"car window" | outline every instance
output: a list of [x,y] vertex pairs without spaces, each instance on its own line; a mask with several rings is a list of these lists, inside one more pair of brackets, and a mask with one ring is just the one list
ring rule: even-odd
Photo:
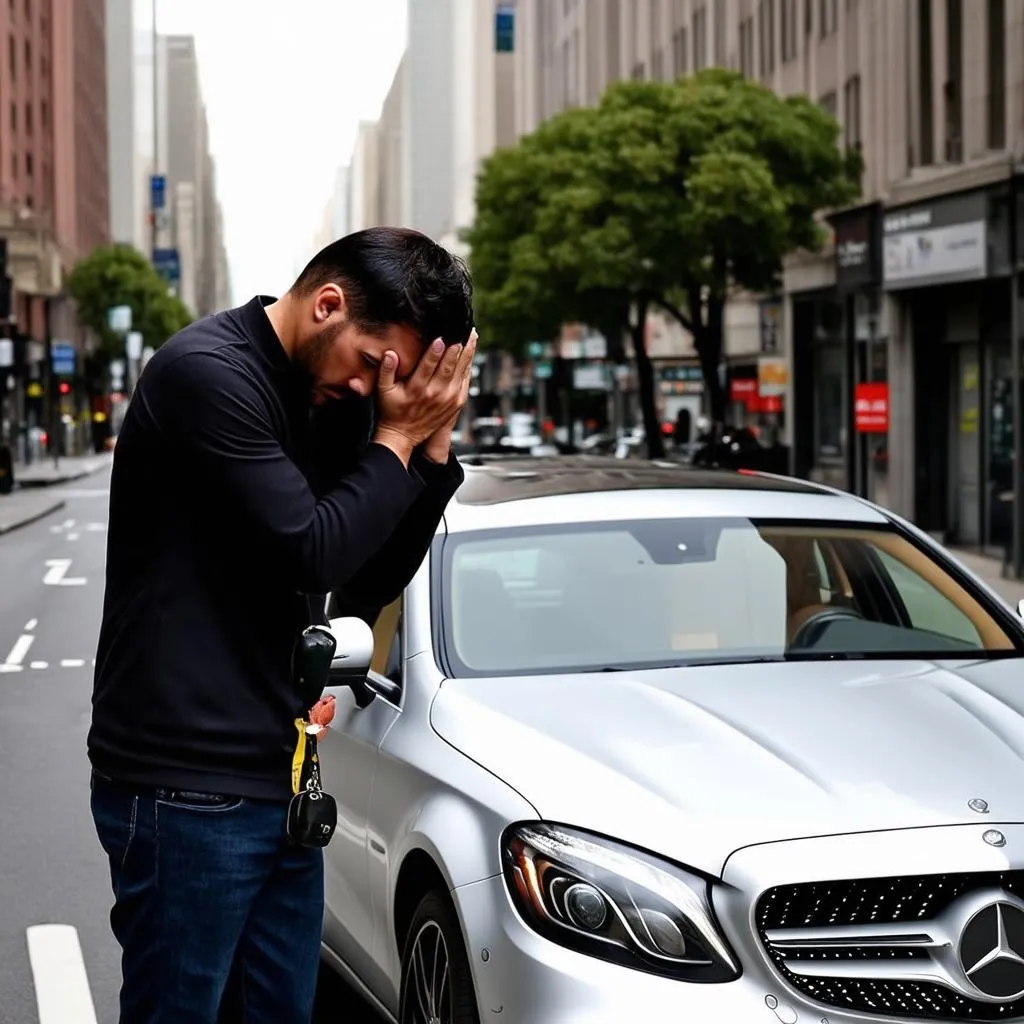
[[375,621],[373,629],[374,639],[374,651],[370,670],[375,673],[392,679],[396,682],[401,682],[401,625],[403,601],[401,596],[382,610]]
[[927,580],[886,551],[879,551],[878,555],[905,606],[911,623],[916,629],[932,631],[947,636],[959,638],[974,646],[982,646],[977,629],[966,614],[952,601]]
[[638,667],[771,657],[802,658],[849,656],[962,656],[969,651],[1014,651],[1015,641],[983,603],[937,562],[890,528],[756,523],[746,519],[685,519],[563,525],[533,529],[515,528],[448,537],[442,566],[445,645],[458,672],[486,674]]

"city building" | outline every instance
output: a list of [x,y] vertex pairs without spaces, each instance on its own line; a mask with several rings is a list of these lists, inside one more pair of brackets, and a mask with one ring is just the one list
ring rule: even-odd
[[132,245],[146,252],[142,195],[145,172],[136,141],[139,99],[136,80],[137,42],[134,0],[106,0],[106,49],[110,235],[113,241]]
[[324,207],[320,223],[310,242],[308,250],[298,255],[293,271],[294,277],[298,275],[312,256],[333,242],[349,233],[350,209],[350,168],[345,166],[338,169],[336,173],[333,190],[330,198]]
[[[23,68],[29,82],[52,74],[56,118],[54,126],[54,200],[59,240],[78,257],[110,241],[106,58],[105,0],[78,0],[74,3],[45,3],[35,0],[24,7],[26,12],[49,7],[53,18],[53,61],[47,68],[48,54],[41,53],[36,67],[29,46],[24,47]],[[29,180],[37,173],[26,155],[24,174]],[[32,120],[23,126],[28,137],[32,135]]]
[[178,274],[175,284],[181,299],[197,318],[221,309],[228,295],[227,259],[224,250],[222,216],[216,191],[215,167],[209,151],[207,114],[201,91],[195,42],[192,36],[160,35],[158,42],[157,107],[158,111],[156,172],[166,174],[166,211],[157,232],[159,248],[175,251]]
[[59,412],[75,423],[81,394],[65,380],[70,392],[57,403],[55,379],[46,360],[52,339],[70,344],[75,354],[66,378],[81,381],[93,341],[78,326],[63,283],[77,259],[110,240],[110,229],[105,0],[80,0],[57,3],[47,0],[27,0],[0,6],[0,38],[7,41],[0,54],[0,238],[7,257],[0,278],[11,278],[11,297],[0,302],[0,333],[12,344],[4,345],[0,367],[0,440],[14,444],[17,457],[27,457],[34,428],[54,427]]
[[400,61],[391,85],[382,105],[380,115],[376,123],[378,174],[378,184],[374,220],[377,224],[413,226],[412,208],[413,193],[412,184],[412,162],[410,158],[411,126],[410,120],[412,99],[409,89],[409,54],[405,53]]
[[[725,366],[730,380],[749,383],[757,395],[758,363],[785,358],[784,438],[791,446],[793,471],[876,497],[951,543],[1001,550],[1014,536],[1012,444],[1011,279],[1017,279],[1024,209],[1016,180],[1024,150],[1024,7],[1016,0],[655,0],[647,2],[519,0],[516,29],[517,93],[516,128],[523,134],[568,105],[596,103],[607,83],[618,78],[673,78],[712,65],[731,67],[785,95],[805,93],[835,114],[842,128],[842,145],[859,150],[865,160],[861,202],[849,211],[832,211],[833,239],[822,254],[797,253],[786,262],[782,296],[753,296],[729,305]],[[662,371],[684,372],[688,360]]]
[[408,223],[457,252],[465,251],[459,236],[473,222],[476,173],[482,160],[497,148],[515,142],[515,65],[509,28],[514,22],[515,4],[490,0],[470,4],[460,0],[408,0],[409,37],[406,79],[408,126],[405,157],[408,179]]
[[515,142],[515,69],[510,31],[515,4],[485,0],[478,4],[459,0],[408,0],[408,43],[376,121],[359,125],[348,178],[350,231],[376,224],[401,224],[421,231],[457,252],[465,251],[459,235],[473,223],[476,175],[481,161],[497,147]]
[[379,225],[379,177],[378,134],[376,121],[363,121],[358,125],[349,170],[349,222],[351,232]]

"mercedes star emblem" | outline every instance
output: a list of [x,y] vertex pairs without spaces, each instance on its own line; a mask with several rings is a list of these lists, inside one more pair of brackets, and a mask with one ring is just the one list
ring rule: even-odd
[[967,978],[977,990],[992,999],[1008,1002],[1024,995],[1024,910],[1012,903],[999,901],[983,907],[969,919],[960,936],[958,953],[961,967]]

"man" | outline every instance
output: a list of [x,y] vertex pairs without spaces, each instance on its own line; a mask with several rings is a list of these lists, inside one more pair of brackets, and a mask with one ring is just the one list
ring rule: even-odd
[[311,1018],[319,957],[323,907],[323,851],[289,844],[285,829],[297,719],[308,713],[292,684],[292,656],[298,634],[322,615],[328,591],[369,619],[399,594],[419,566],[463,471],[449,450],[452,428],[467,397],[475,345],[469,276],[458,259],[420,233],[381,227],[347,236],[316,255],[281,300],[258,297],[242,307],[195,322],[160,348],[141,375],[117,443],[111,482],[107,576],[88,745],[92,767],[92,809],[101,845],[109,857],[114,894],[111,927],[122,948],[121,1024],[216,1022],[228,977],[239,978],[246,1022],[305,1023]]

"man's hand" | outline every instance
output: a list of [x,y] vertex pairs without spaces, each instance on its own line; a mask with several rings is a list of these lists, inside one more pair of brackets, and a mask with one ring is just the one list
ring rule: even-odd
[[414,449],[428,441],[427,457],[432,457],[444,444],[444,453],[437,461],[446,461],[453,426],[467,401],[477,337],[474,330],[465,346],[453,345],[446,348],[440,338],[431,344],[408,379],[400,382],[396,379],[398,359],[394,352],[388,350],[384,355],[378,382],[378,405],[381,419],[373,440],[390,448],[407,465]]
[[473,349],[466,365],[460,404],[458,411],[451,421],[434,433],[424,444],[423,453],[430,461],[440,464],[446,464],[450,455],[452,435],[468,399],[472,378],[472,369],[477,339],[477,331],[472,329],[467,345],[467,349],[471,345]]
[[453,420],[434,433],[423,445],[423,455],[432,462],[439,464],[447,463],[451,450],[451,442],[454,429],[458,419],[458,415]]

